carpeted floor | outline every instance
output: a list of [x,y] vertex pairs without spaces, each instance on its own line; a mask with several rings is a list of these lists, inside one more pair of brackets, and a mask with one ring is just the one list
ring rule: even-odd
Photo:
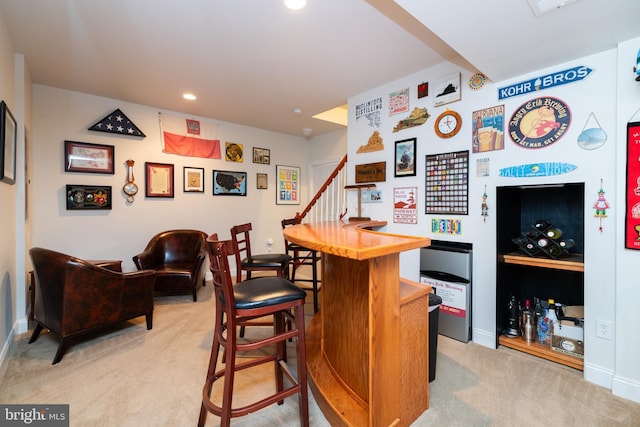
[[[143,317],[76,341],[70,346],[59,364],[51,365],[58,343],[57,339],[44,332],[34,344],[27,344],[30,334],[18,336],[0,372],[0,403],[45,404],[70,404],[70,426],[195,426],[198,418],[201,394],[212,338],[213,310],[210,285],[199,291],[198,302],[193,303],[190,295],[156,297],[153,330],[147,331]],[[581,372],[505,348],[494,350],[470,343],[466,344],[439,336],[436,380],[430,384],[430,408],[413,425],[418,426],[533,426],[545,423],[557,426],[640,426],[640,404],[614,397],[609,390],[584,381]],[[245,417],[232,420],[232,426],[298,426],[298,405],[296,397],[287,399],[283,406],[273,406]],[[240,378],[236,387],[238,403],[242,403],[242,396],[253,396],[272,387],[272,367],[268,366]],[[327,422],[310,394],[310,426],[329,426]],[[210,414],[207,426],[218,426],[218,418]],[[308,298],[307,315],[312,313],[312,299]]]

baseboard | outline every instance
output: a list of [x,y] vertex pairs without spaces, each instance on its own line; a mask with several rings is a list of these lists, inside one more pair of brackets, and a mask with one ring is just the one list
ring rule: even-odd
[[612,383],[612,393],[617,396],[634,401],[640,403],[640,382],[627,378],[618,375],[614,375]]
[[584,379],[592,383],[599,385],[611,390],[614,371],[610,369],[597,365],[590,363],[585,361],[584,366]]
[[489,348],[496,349],[496,337],[495,332],[492,333],[484,330],[478,329],[472,329],[472,342]]
[[6,340],[3,344],[2,349],[0,352],[0,376],[4,375],[7,366],[6,359],[13,344],[14,340],[15,333],[18,328],[18,324],[16,323],[10,332]]

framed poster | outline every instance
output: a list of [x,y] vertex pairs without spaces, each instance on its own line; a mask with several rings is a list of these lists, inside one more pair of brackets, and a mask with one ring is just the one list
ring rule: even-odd
[[213,170],[213,195],[246,196],[246,183],[247,173],[244,172]]
[[425,197],[425,214],[447,214],[468,215],[468,189],[469,151],[460,151],[426,156]]
[[300,180],[300,167],[276,165],[277,189],[276,204],[291,205],[295,205],[300,204],[300,196],[299,192]]
[[17,133],[17,127],[15,119],[8,108],[6,103],[3,100],[0,104],[0,181],[10,184],[14,184],[16,176],[16,155]]
[[65,141],[65,172],[80,172],[93,173],[114,174],[114,146],[109,145],[95,144],[71,141]]
[[89,209],[93,210],[100,209],[104,209],[108,210],[112,209],[112,186],[96,186],[74,185],[66,185],[66,192],[67,196],[66,205],[66,210],[85,210]]
[[412,176],[416,175],[415,157],[416,153],[416,138],[412,138],[410,139],[403,140],[395,142],[395,170],[394,177]]
[[145,162],[146,193],[146,197],[174,198],[174,165],[172,164],[157,163]]
[[627,165],[626,188],[625,234],[625,248],[632,249],[640,249],[640,162],[637,161],[640,157],[640,122],[627,123]]
[[183,178],[184,192],[204,192],[204,168],[200,168],[188,167],[185,166],[183,169]]

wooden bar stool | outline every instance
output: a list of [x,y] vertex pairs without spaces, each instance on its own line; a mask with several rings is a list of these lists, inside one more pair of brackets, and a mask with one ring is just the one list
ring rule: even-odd
[[[313,295],[314,313],[317,313],[319,309],[319,301],[318,294],[320,290],[319,287],[320,280],[318,278],[318,264],[320,257],[316,250],[310,249],[288,241],[285,238],[285,250],[291,257],[291,269],[290,280],[295,284],[298,282],[306,282],[311,283],[311,290]],[[312,270],[312,275],[310,279],[306,279],[300,278],[296,280],[296,271],[304,265],[311,266]],[[299,220],[295,217],[290,219],[283,219],[281,223],[283,230],[288,226],[299,224]]]
[[291,258],[288,254],[276,253],[258,254],[254,255],[251,251],[250,234],[252,227],[251,223],[244,224],[233,226],[230,230],[237,269],[236,280],[239,283],[242,279],[242,271],[246,271],[246,278],[250,280],[252,271],[275,271],[278,276],[283,277],[288,277],[288,271]]
[[[246,415],[275,403],[282,404],[285,398],[299,394],[300,425],[309,426],[307,378],[305,348],[305,333],[304,306],[306,293],[284,278],[275,276],[263,277],[242,281],[233,286],[227,257],[233,254],[233,246],[231,241],[218,241],[217,234],[213,234],[206,240],[215,293],[214,297],[216,306],[214,335],[209,365],[202,395],[202,401],[198,426],[204,426],[209,411],[221,418],[221,427],[229,426],[231,418]],[[270,362],[275,362],[276,393],[253,403],[237,408],[232,407],[235,373],[240,371]],[[244,343],[237,342],[236,327],[247,321],[272,314],[274,318],[274,334],[268,337]],[[295,341],[297,357],[297,381],[286,363],[286,342],[291,339]],[[273,354],[252,358],[242,362],[236,362],[237,353],[250,351],[274,345],[275,349]],[[210,398],[214,382],[223,379],[223,395],[221,404],[215,403]],[[221,346],[224,352],[223,368],[216,369]],[[285,321],[292,317],[293,325],[290,330],[285,327]],[[292,385],[284,388],[284,375]]]

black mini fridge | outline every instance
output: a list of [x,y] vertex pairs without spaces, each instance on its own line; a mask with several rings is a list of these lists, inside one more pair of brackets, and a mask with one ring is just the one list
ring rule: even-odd
[[438,333],[466,343],[472,339],[471,332],[472,270],[472,244],[467,243],[432,240],[430,247],[420,248],[420,282],[431,286],[434,292],[443,299],[439,309]]

